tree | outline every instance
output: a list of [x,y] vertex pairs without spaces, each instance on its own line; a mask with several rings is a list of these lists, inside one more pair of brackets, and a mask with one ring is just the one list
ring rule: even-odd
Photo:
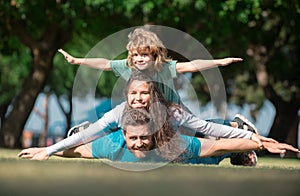
[[[231,54],[242,56],[246,61],[239,68],[235,69],[227,68],[222,70],[225,81],[231,78],[235,78],[233,84],[227,84],[233,91],[228,93],[230,100],[239,103],[247,102],[255,104],[258,110],[264,98],[269,99],[274,105],[276,109],[276,115],[275,120],[270,132],[269,136],[282,142],[287,142],[297,147],[297,139],[299,119],[298,113],[300,106],[300,79],[299,56],[300,26],[297,21],[300,17],[299,1],[286,2],[278,1],[237,1],[229,0],[219,4],[210,3],[206,2],[205,8],[208,10],[206,18],[211,24],[206,25],[204,33],[208,37],[204,39],[212,52],[215,56]],[[217,26],[222,26],[217,33],[210,34]],[[199,20],[196,24],[201,27],[205,25],[203,21]],[[194,80],[199,80],[197,75],[194,75]],[[197,31],[204,30],[200,27]]]
[[[17,39],[19,43],[27,47],[31,57],[31,66],[27,69],[29,73],[21,76],[25,76],[21,87],[20,85],[17,91],[9,91],[17,94],[11,95],[1,103],[1,120],[0,145],[12,148],[21,146],[20,140],[23,128],[33,108],[36,99],[38,95],[43,89],[53,67],[53,59],[58,49],[71,40],[73,34],[81,32],[82,33],[92,33],[102,37],[109,32],[115,31],[127,21],[125,17],[120,17],[117,13],[123,13],[124,2],[107,2],[102,0],[94,1],[87,0],[69,1],[34,1],[13,0],[9,1],[1,1],[0,21],[2,32],[3,40],[9,42],[13,39]],[[19,54],[14,51],[10,51],[13,47],[6,48],[9,44],[1,43],[1,54]],[[13,46],[24,55],[24,47]],[[104,24],[111,24],[115,21],[120,25],[101,25]],[[6,110],[10,104],[12,108],[11,111]],[[114,17],[119,20],[111,20]],[[13,86],[19,86],[15,82]]]

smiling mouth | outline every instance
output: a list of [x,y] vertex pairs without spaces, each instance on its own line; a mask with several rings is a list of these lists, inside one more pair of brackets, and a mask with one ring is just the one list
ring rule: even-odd
[[138,102],[135,102],[132,104],[140,106],[144,106],[146,104]]
[[148,149],[144,148],[139,148],[137,149],[135,148],[131,149],[135,152],[139,152],[144,153],[150,151]]
[[147,66],[147,64],[136,64],[136,67],[143,67]]

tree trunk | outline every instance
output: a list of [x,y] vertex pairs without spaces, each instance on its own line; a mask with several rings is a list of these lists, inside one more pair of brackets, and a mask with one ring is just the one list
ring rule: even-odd
[[[287,142],[287,138],[289,134],[295,135],[297,134],[291,133],[289,132],[293,130],[294,130],[295,124],[299,122],[298,117],[298,108],[295,108],[294,105],[291,105],[287,103],[281,103],[281,105],[278,105],[278,103],[275,105],[276,109],[276,114],[269,136],[279,141],[280,142]],[[297,141],[295,137],[294,143],[288,143],[295,146],[297,145],[296,141]]]
[[[289,144],[294,144],[294,147],[298,147],[300,145],[298,143],[298,146],[296,145],[298,142],[298,136],[299,132],[298,129],[299,121],[300,119],[298,115],[298,121],[297,119],[293,125],[292,125],[289,135],[287,137],[286,142]],[[286,153],[286,157],[293,157],[297,158],[296,157],[300,158],[300,153],[298,153],[298,155],[289,151]]]
[[1,125],[0,123],[0,130],[3,124],[4,124],[5,116],[6,113],[9,106],[9,104],[3,104],[1,105],[0,106],[0,114],[1,122],[0,120]]
[[62,111],[65,116],[66,120],[66,128],[64,136],[65,138],[67,137],[67,133],[70,128],[71,128],[72,120],[72,116],[73,106],[71,92],[68,96],[67,94],[67,99],[69,106],[69,110],[67,111],[64,107],[62,103],[59,98],[59,95],[56,94],[57,102],[59,105]]
[[[276,93],[272,87],[268,85],[268,86],[264,88],[266,96],[274,105],[276,109],[276,115],[274,121],[274,122],[269,133],[269,137],[270,137],[277,140],[277,141],[287,143],[295,147],[298,147],[298,127],[299,119],[298,115],[299,105],[296,98],[289,101],[289,102],[282,100],[282,98],[276,94]],[[286,153],[286,157],[296,157],[296,154],[291,152]]]
[[[266,98],[272,102],[276,109],[276,115],[272,126],[268,136],[280,142],[287,143],[295,147],[298,147],[298,124],[299,122],[298,111],[300,107],[300,104],[298,99],[296,93],[292,94],[292,95],[289,101],[285,101],[274,89],[269,80],[269,75],[266,69],[266,62],[271,58],[269,57],[273,54],[272,50],[267,56],[267,53],[264,46],[256,46],[252,48],[253,54],[253,58],[256,64],[256,75],[258,83],[264,91]],[[296,154],[289,152],[286,156],[292,157],[296,157]]]
[[36,101],[37,97],[44,87],[48,76],[53,66],[53,58],[58,48],[59,48],[71,38],[70,32],[73,28],[61,27],[55,23],[45,23],[45,29],[40,39],[36,39],[31,35],[26,26],[27,21],[11,19],[7,28],[11,31],[11,33],[17,36],[23,44],[30,48],[32,55],[32,68],[25,80],[22,88],[15,98],[12,104],[12,109],[5,120],[0,131],[0,146],[11,148],[21,148],[21,138],[23,129]]
[[68,112],[65,113],[65,115],[67,120],[66,124],[67,123],[65,134],[66,135],[64,135],[66,139],[68,131],[71,127],[72,123],[72,117],[73,107],[72,96],[68,96],[69,108],[70,108]]
[[4,123],[1,131],[3,134],[3,143],[0,145],[9,148],[21,148],[21,137],[23,129],[30,114],[34,106],[37,97],[43,88],[46,80],[52,67],[52,62],[54,51],[49,52],[36,49],[33,53],[33,57],[32,70],[25,80],[22,88],[20,92],[16,97],[12,105],[13,109],[9,114]]
[[47,138],[49,126],[49,99],[50,95],[51,94],[47,93],[44,101],[44,107],[45,111],[43,115],[42,116],[44,122],[44,126],[42,134],[40,135],[39,142],[39,147],[43,147],[47,146]]

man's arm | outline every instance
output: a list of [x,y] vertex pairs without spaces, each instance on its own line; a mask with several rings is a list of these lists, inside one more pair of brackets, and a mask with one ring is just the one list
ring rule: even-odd
[[[201,144],[201,148],[200,157],[204,157],[213,156],[224,154],[230,152],[241,152],[253,150],[259,150],[261,149],[258,143],[254,141],[245,139],[237,139],[239,138],[228,139],[212,140],[208,139],[198,138],[200,140]],[[293,146],[283,143],[277,143],[266,141],[262,141],[263,145],[263,149],[268,151],[271,153],[285,153],[287,150],[299,153],[299,149],[293,147]]]
[[176,70],[178,73],[193,72],[197,72],[203,70],[209,69],[215,67],[222,66],[226,66],[232,63],[243,61],[243,59],[241,58],[223,58],[223,59],[205,60],[200,59],[191,61],[192,62],[178,62],[176,65]]
[[70,64],[74,64],[83,65],[96,69],[104,70],[108,71],[112,70],[110,66],[110,60],[103,58],[77,58],[72,56],[68,53],[61,49],[59,49],[58,52],[60,52]]

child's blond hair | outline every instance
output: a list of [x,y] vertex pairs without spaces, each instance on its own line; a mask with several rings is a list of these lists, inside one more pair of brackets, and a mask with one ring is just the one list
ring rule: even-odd
[[156,34],[143,28],[137,28],[132,32],[128,35],[129,41],[126,47],[128,51],[127,66],[131,68],[135,68],[132,61],[132,51],[136,49],[138,53],[148,52],[153,56],[155,61],[154,64],[154,70],[158,72],[162,70],[162,68],[163,64],[169,61],[171,61],[171,59],[167,57],[167,50],[166,48]]

